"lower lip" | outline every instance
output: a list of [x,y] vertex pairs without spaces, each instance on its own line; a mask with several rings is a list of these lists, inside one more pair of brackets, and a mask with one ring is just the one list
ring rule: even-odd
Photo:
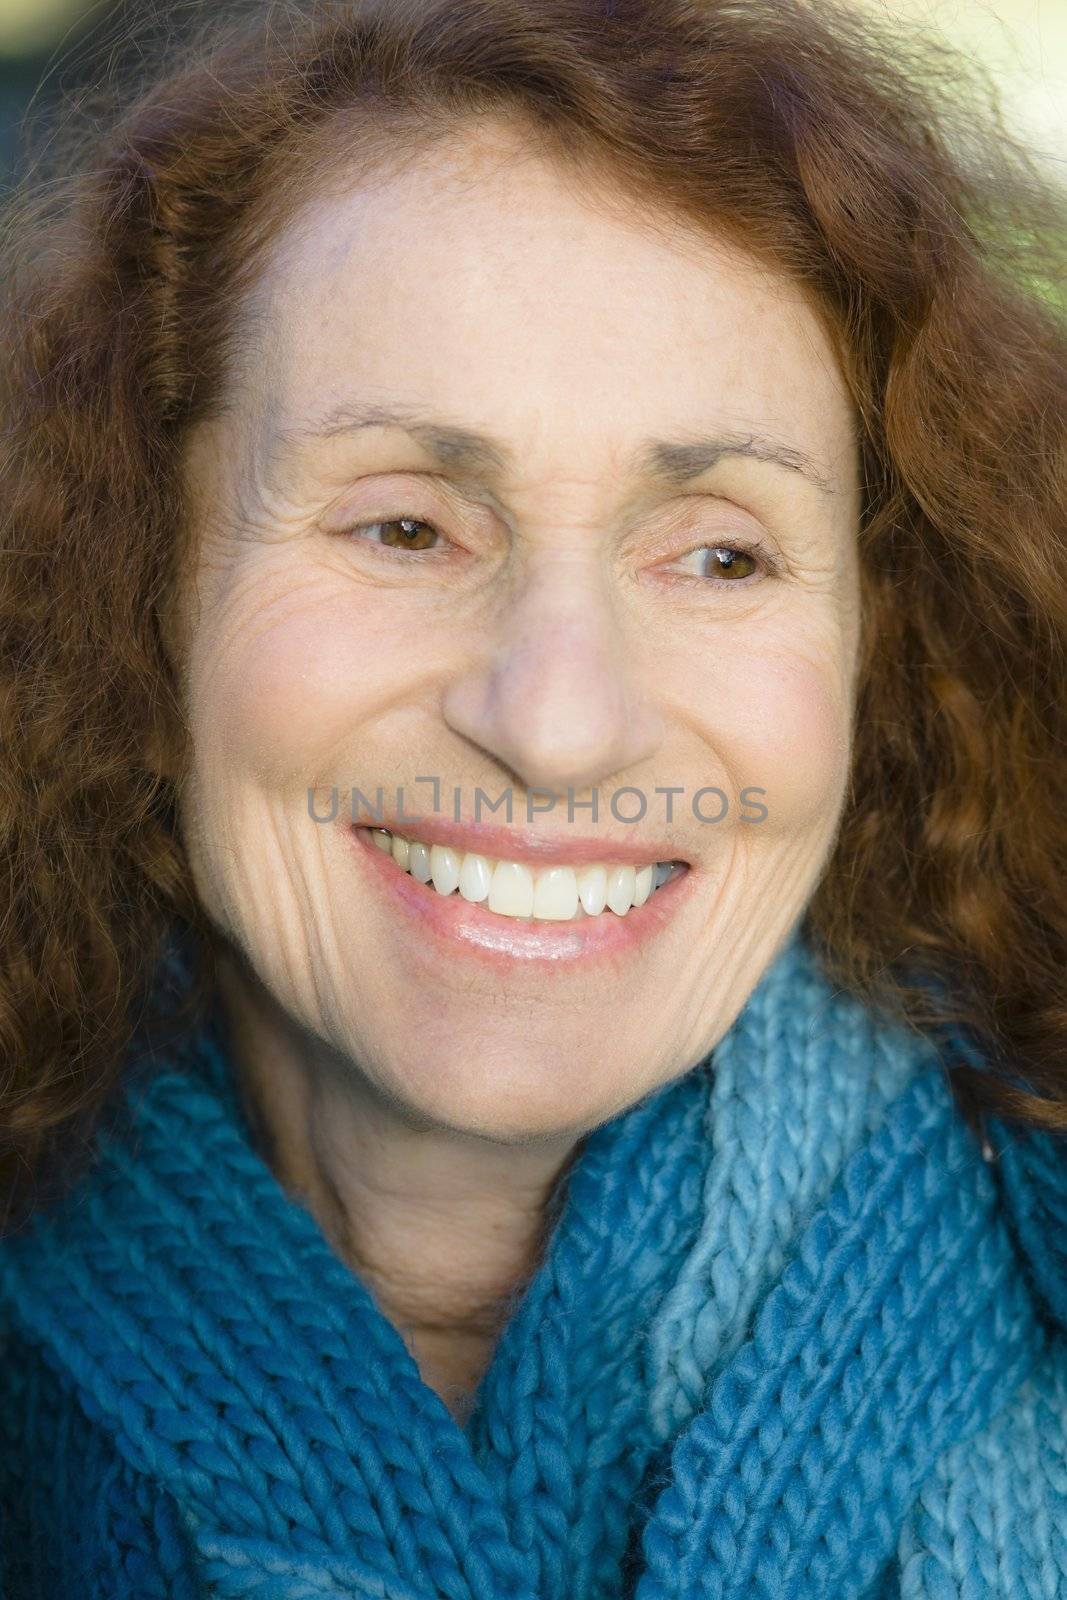
[[468,901],[456,891],[445,897],[413,877],[372,841],[368,827],[345,827],[369,873],[386,892],[391,903],[427,936],[440,940],[452,953],[458,949],[493,965],[510,965],[517,961],[560,963],[586,962],[644,948],[665,928],[688,898],[696,875],[691,868],[654,891],[641,906],[633,906],[623,917],[609,911],[575,920],[557,921],[510,918],[489,910],[484,903]]

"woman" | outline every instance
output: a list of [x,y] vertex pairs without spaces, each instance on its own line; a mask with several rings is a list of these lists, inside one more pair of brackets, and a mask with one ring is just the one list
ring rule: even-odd
[[7,222],[3,611],[5,906],[2,1533],[8,1596],[621,1597],[1067,1597],[1067,1223],[1064,861],[1067,325],[1046,294],[1064,283],[1064,194],[916,48],[825,2],[357,1],[210,19],[184,56],[166,55],[64,177],[29,185]]

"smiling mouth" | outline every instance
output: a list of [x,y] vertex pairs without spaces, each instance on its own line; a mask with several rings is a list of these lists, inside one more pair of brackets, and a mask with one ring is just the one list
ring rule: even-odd
[[690,870],[684,861],[667,861],[644,866],[608,861],[579,865],[534,866],[425,842],[377,826],[362,829],[381,852],[390,856],[399,869],[434,890],[441,898],[459,897],[506,918],[527,921],[574,922],[609,915],[622,919],[655,895],[663,886]]

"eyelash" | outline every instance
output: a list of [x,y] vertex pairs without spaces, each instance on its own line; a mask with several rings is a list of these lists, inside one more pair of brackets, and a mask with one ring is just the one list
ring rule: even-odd
[[[410,563],[412,559],[425,559],[439,556],[439,550],[406,550],[358,538],[365,530],[382,527],[391,523],[410,522],[429,529],[440,538],[447,540],[447,536],[433,522],[404,513],[398,513],[341,529],[341,536],[373,545],[384,557]],[[701,550],[724,552],[749,558],[762,567],[765,575],[774,575],[778,570],[775,561],[758,545],[706,545],[697,545],[677,559],[682,559]],[[691,579],[698,584],[735,587],[748,586],[757,579],[758,573],[749,574],[742,580],[690,574],[677,574],[682,580]]]

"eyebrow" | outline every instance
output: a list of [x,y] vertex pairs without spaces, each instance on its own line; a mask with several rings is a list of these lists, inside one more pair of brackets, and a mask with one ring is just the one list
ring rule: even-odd
[[[276,438],[284,447],[356,433],[370,427],[392,427],[406,432],[444,469],[489,479],[516,471],[517,457],[503,441],[448,420],[433,417],[414,407],[398,404],[357,406],[341,404],[307,425],[279,429]],[[627,469],[633,478],[655,481],[669,488],[679,488],[715,468],[724,458],[739,457],[770,463],[806,478],[825,498],[833,497],[834,489],[827,474],[802,450],[766,435],[730,431],[713,434],[692,433],[675,441],[648,437],[630,456]]]

